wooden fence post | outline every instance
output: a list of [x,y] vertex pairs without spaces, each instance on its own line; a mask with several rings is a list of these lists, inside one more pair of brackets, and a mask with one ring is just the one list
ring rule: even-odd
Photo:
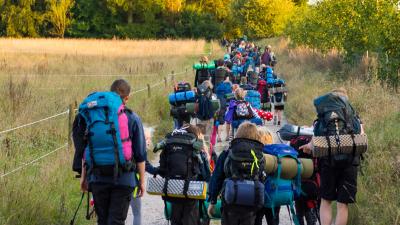
[[174,75],[174,71],[172,71],[171,74],[171,82],[174,83],[175,79]]
[[75,102],[70,104],[69,106],[68,115],[69,113],[68,122],[68,150],[72,150],[72,134],[73,124],[75,117],[76,114],[75,109],[77,107],[77,103],[75,100]]
[[148,96],[149,97],[151,97],[151,89],[150,84],[147,84]]
[[166,77],[164,77],[164,82],[166,89],[168,84],[167,82],[168,82]]

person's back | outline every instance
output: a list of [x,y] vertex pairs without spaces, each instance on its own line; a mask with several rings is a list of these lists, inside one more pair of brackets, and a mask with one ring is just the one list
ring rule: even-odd
[[[144,173],[146,154],[146,142],[144,137],[143,128],[140,118],[133,112],[127,109],[125,105],[129,98],[130,88],[129,84],[124,80],[116,80],[111,87],[111,92],[100,92],[94,93],[88,96],[79,107],[78,115],[75,119],[73,129],[73,137],[76,150],[75,154],[74,161],[81,159],[82,163],[81,189],[84,191],[90,190],[93,194],[94,200],[96,202],[95,207],[99,225],[114,224],[124,224],[132,195],[132,192],[135,187],[139,187],[139,196],[143,196],[145,178]],[[137,180],[135,172],[139,172],[141,179]]]

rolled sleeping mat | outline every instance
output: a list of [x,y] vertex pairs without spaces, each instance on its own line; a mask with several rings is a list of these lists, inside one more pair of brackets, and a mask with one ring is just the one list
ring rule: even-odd
[[[217,220],[221,219],[221,209],[222,203],[221,199],[218,199],[216,206],[215,204],[215,209],[214,213],[210,219]],[[172,211],[172,207],[170,202],[166,201],[166,210],[164,211],[164,215],[167,220],[170,220],[171,215]],[[209,217],[207,213],[209,204],[210,204],[209,202],[205,201],[204,204],[204,209],[202,210],[203,214],[202,216],[201,214],[201,218],[205,219],[209,219]]]
[[197,63],[193,65],[193,69],[197,70],[200,69],[215,69],[216,67],[214,62],[209,62],[208,64],[204,63]]
[[[187,112],[193,114],[193,113],[197,113],[198,109],[198,103],[188,103],[187,102],[186,107]],[[219,110],[220,108],[220,101],[217,99],[213,100],[211,100],[212,108],[213,111],[215,112]]]
[[[190,181],[187,194],[187,198],[193,199],[204,200],[206,197],[207,187],[207,183],[202,181]],[[149,177],[147,181],[147,193],[151,195],[158,195],[165,196],[164,189],[165,179],[161,177]],[[171,179],[168,182],[167,191],[168,197],[181,198],[186,198],[183,192],[185,184],[185,180]]]
[[[282,167],[281,178],[286,179],[292,179],[296,177],[298,168],[297,163],[297,161],[293,158],[287,157],[283,157],[285,158],[281,158]],[[312,175],[314,171],[314,167],[312,159],[300,158],[301,166],[301,178],[306,179],[310,178]],[[278,168],[278,159],[276,156],[268,154],[264,154],[265,164],[264,168],[266,173],[268,174],[272,174],[276,172]]]
[[284,93],[288,92],[288,91],[286,87],[273,87],[271,91],[273,94],[278,93]]
[[194,102],[195,100],[195,92],[193,91],[184,91],[186,92],[181,92],[173,93],[169,94],[168,100],[169,98],[169,103],[172,105],[177,105],[183,102]]
[[[320,157],[329,156],[329,148],[331,151],[331,155],[344,154],[353,154],[354,144],[355,146],[355,154],[358,155],[362,154],[366,152],[368,148],[368,138],[366,134],[356,134],[354,135],[339,135],[337,140],[337,136],[313,136],[312,141],[314,147],[313,154],[314,157]],[[338,142],[340,146],[338,149]]]

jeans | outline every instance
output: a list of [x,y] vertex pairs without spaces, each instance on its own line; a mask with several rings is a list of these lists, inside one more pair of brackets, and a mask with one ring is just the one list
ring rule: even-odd
[[133,188],[124,186],[117,186],[113,184],[93,183],[91,186],[92,191],[95,204],[95,211],[97,215],[97,219],[98,225],[125,225],[125,222],[127,215],[129,207],[129,203],[132,197]]
[[141,225],[141,218],[142,220],[141,211],[141,198],[132,198],[130,205],[132,209],[133,219],[133,225]]
[[198,225],[200,222],[200,218],[198,206],[198,200],[188,200],[184,202],[175,203],[171,203],[171,210],[172,208],[171,217],[171,225]]

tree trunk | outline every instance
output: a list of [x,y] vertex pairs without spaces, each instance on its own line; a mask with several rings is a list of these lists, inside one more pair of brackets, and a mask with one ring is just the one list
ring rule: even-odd
[[132,24],[133,22],[133,11],[131,8],[128,12],[128,17],[127,19],[128,21],[127,20],[128,24]]

